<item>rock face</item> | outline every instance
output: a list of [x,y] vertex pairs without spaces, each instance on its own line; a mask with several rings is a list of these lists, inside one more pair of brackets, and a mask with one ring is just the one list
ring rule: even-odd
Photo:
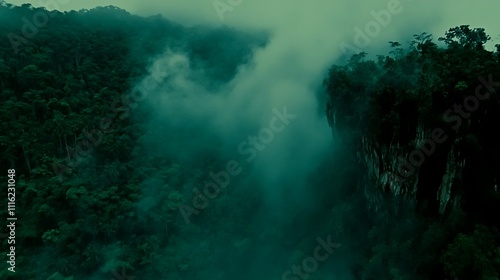
[[[427,129],[418,124],[414,132],[415,137],[406,144],[395,143],[381,144],[379,140],[372,137],[368,133],[351,131],[346,127],[341,125],[336,113],[332,106],[327,106],[327,113],[328,120],[334,134],[345,146],[350,146],[358,163],[362,169],[363,177],[360,181],[370,207],[376,210],[382,207],[386,200],[396,198],[412,205],[425,205],[430,215],[444,214],[447,210],[460,202],[460,196],[457,191],[457,185],[461,184],[465,161],[460,155],[460,148],[461,138],[450,139],[443,143],[435,143],[433,150],[429,143],[433,138],[433,130]],[[448,137],[444,133],[441,137]],[[423,154],[423,158],[418,156]]]

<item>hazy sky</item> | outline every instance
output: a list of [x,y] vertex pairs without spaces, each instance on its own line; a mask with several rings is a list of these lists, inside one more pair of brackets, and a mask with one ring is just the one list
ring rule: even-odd
[[[321,0],[316,1],[284,0],[222,0],[218,3],[242,2],[230,12],[225,13],[222,23],[214,7],[214,0],[166,0],[162,1],[150,0],[59,0],[61,10],[81,9],[85,8],[89,9],[96,6],[114,5],[140,15],[152,15],[160,13],[171,19],[177,20],[185,24],[203,23],[237,25],[266,27],[296,23],[305,28],[316,28],[316,30],[308,29],[309,33],[322,34],[318,28],[331,30],[329,34],[334,37],[336,33],[352,33],[355,26],[364,27],[372,18],[369,11],[387,9],[388,0],[329,1]],[[398,33],[399,29],[423,29],[439,36],[451,27],[467,23],[473,27],[484,27],[493,40],[500,44],[499,34],[498,13],[500,9],[500,1],[494,0],[485,0],[473,1],[463,0],[423,1],[401,0],[402,12],[394,16],[390,24],[381,31],[381,35]],[[28,2],[35,6],[41,6],[56,0],[38,0],[34,1],[10,0],[6,2],[18,5]],[[338,18],[345,19],[339,22]]]

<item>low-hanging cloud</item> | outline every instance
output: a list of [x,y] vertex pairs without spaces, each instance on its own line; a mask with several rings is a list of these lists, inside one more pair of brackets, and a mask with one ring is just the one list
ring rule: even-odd
[[[374,20],[373,15],[396,5],[401,12],[393,15],[389,23],[374,36],[363,50],[373,55],[386,52],[389,41],[400,41],[404,44],[411,40],[414,33],[439,31],[434,38],[444,35],[444,31],[455,25],[467,23],[467,14],[458,22],[455,15],[449,15],[444,7],[450,7],[444,2],[425,4],[421,1],[401,0],[360,1],[347,4],[336,1],[321,0],[316,2],[286,1],[282,0],[270,2],[257,1],[240,1],[224,14],[224,24],[243,30],[265,30],[269,35],[267,44],[263,48],[255,49],[251,61],[240,67],[232,80],[214,90],[202,85],[207,75],[201,70],[194,70],[187,54],[174,54],[183,66],[171,68],[173,74],[164,85],[150,99],[158,113],[151,129],[160,129],[159,123],[168,124],[165,129],[175,131],[175,135],[170,135],[168,144],[163,148],[185,160],[191,160],[204,151],[213,150],[229,160],[241,156],[238,152],[237,145],[269,124],[273,109],[287,107],[289,112],[297,116],[289,126],[261,151],[252,163],[253,167],[248,175],[258,179],[269,199],[270,205],[280,205],[284,192],[292,190],[298,198],[307,190],[307,178],[334,144],[324,114],[324,105],[317,95],[327,68],[334,62],[338,62],[345,55],[340,46],[346,42],[352,42],[358,28],[363,29],[367,23]],[[188,25],[202,24],[216,26],[221,26],[220,13],[214,7],[213,2],[203,1],[195,3],[175,0],[162,3],[146,1],[146,5],[134,6],[134,2],[126,2],[133,10],[144,13],[159,11],[167,17]],[[166,54],[160,60],[169,60],[172,54]],[[495,5],[491,0],[486,5]]]
[[[296,117],[261,150],[253,161],[243,168],[241,176],[248,176],[257,181],[269,208],[254,211],[263,219],[255,219],[255,231],[262,229],[269,234],[278,226],[266,216],[285,217],[288,213],[284,193],[292,193],[293,202],[300,204],[310,185],[308,178],[334,146],[330,128],[324,115],[324,105],[320,96],[322,81],[329,66],[343,57],[342,42],[353,42],[356,27],[363,29],[367,23],[373,20],[372,11],[378,12],[387,8],[389,2],[394,0],[365,0],[349,2],[320,0],[316,1],[284,0],[269,1],[259,0],[245,0],[225,14],[222,22],[212,0],[198,1],[173,0],[165,1],[144,0],[140,1],[83,1],[69,0],[63,9],[90,8],[97,5],[115,5],[141,15],[159,14],[188,26],[200,24],[216,27],[224,24],[243,31],[264,30],[269,34],[268,41],[264,47],[255,49],[249,63],[242,65],[230,81],[214,88],[203,86],[208,74],[195,67],[188,54],[167,51],[156,59],[169,74],[156,89],[148,92],[147,102],[153,112],[149,130],[145,137],[151,150],[177,156],[180,161],[194,161],[204,151],[214,151],[226,160],[246,160],[238,150],[238,145],[268,126],[275,109],[285,108]],[[413,34],[424,32],[433,34],[435,38],[442,36],[449,28],[463,24],[484,28],[494,38],[498,37],[497,22],[498,1],[488,0],[478,2],[462,1],[421,1],[399,0],[403,10],[392,17],[390,22],[362,49],[372,55],[387,53],[388,41],[399,41],[404,44],[411,40]],[[271,255],[286,258],[276,252],[284,248],[257,248],[251,262],[245,263],[248,279],[259,279],[258,268],[265,268]],[[276,268],[278,277],[288,268]],[[43,1],[31,1],[36,7]],[[16,4],[26,1],[7,1]],[[219,170],[211,170],[215,172],[225,169],[223,164]],[[319,233],[311,233],[312,239]]]

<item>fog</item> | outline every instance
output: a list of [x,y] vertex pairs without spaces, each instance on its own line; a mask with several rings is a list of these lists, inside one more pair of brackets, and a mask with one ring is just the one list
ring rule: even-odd
[[[205,87],[206,72],[193,69],[191,60],[186,54],[165,49],[162,56],[154,58],[154,63],[165,75],[153,89],[148,91],[146,103],[152,109],[148,132],[142,137],[142,143],[150,152],[172,156],[186,169],[208,151],[217,155],[219,169],[210,170],[215,173],[225,170],[227,162],[235,160],[242,168],[239,175],[232,177],[227,191],[230,196],[253,193],[260,202],[253,217],[242,217],[253,229],[247,237],[269,235],[269,244],[253,244],[252,257],[244,260],[233,260],[229,253],[226,258],[215,256],[220,262],[233,262],[227,266],[246,273],[237,279],[262,279],[263,275],[278,279],[287,268],[294,246],[313,249],[317,237],[328,235],[326,223],[330,213],[318,213],[315,176],[331,177],[334,185],[342,186],[341,176],[321,166],[326,162],[334,162],[341,147],[334,139],[324,113],[325,103],[321,85],[327,70],[334,63],[344,62],[348,54],[342,51],[341,46],[347,44],[367,52],[371,57],[388,51],[388,41],[398,41],[405,45],[412,39],[411,35],[426,32],[434,35],[435,40],[451,27],[463,24],[484,28],[492,37],[489,48],[500,41],[498,37],[498,16],[500,1],[455,1],[367,0],[350,2],[318,0],[313,2],[293,0],[261,1],[231,1],[240,4],[231,6],[224,1],[220,9],[230,8],[227,12],[218,12],[212,1],[152,1],[81,1],[72,0],[59,4],[60,10],[87,9],[100,5],[114,5],[140,15],[159,14],[187,26],[204,25],[216,27],[224,25],[243,31],[263,30],[269,34],[267,45],[255,49],[250,62],[240,66],[235,76],[227,83],[211,88]],[[356,26],[362,30],[375,19],[372,11],[390,10],[389,5],[399,12],[391,14],[364,46],[356,45]],[[216,244],[221,250],[232,246],[217,238],[198,235],[184,241],[185,247],[196,251],[199,246],[191,243],[207,242]],[[201,214],[191,216],[191,223],[198,225],[202,219],[212,220],[215,213],[209,211],[218,203],[227,203],[215,197]],[[350,258],[345,255],[335,262],[331,262],[320,269],[336,268],[339,279],[352,279],[351,273],[342,270],[340,259]],[[272,242],[286,237],[292,229],[302,232],[302,240],[292,239],[286,247]],[[206,270],[205,279],[230,279],[210,277],[210,272],[224,270],[225,263]],[[335,240],[346,248],[354,240]],[[261,146],[251,146],[251,137],[256,137]],[[189,194],[195,186],[187,184],[184,191]],[[145,194],[141,204],[154,194]],[[287,114],[291,115],[286,121],[279,117]],[[18,5],[26,1],[6,1]],[[30,1],[35,6],[40,6],[39,1]],[[229,276],[236,277],[234,273],[227,272]],[[296,228],[290,227],[292,219]],[[185,203],[192,206],[189,199]]]

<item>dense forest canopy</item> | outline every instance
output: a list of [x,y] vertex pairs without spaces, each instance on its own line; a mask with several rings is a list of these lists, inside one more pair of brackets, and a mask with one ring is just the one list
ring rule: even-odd
[[[10,169],[16,169],[16,274],[2,267],[1,279],[127,279],[203,279],[400,279],[499,279],[500,275],[500,208],[500,134],[500,44],[492,52],[483,46],[491,39],[482,27],[454,26],[437,40],[446,44],[441,48],[429,33],[415,34],[409,47],[392,40],[390,52],[370,61],[364,52],[353,55],[345,65],[333,64],[324,76],[323,88],[314,93],[328,101],[320,111],[336,142],[324,155],[312,157],[317,165],[307,167],[307,183],[301,182],[297,169],[286,169],[281,162],[294,166],[303,151],[296,145],[289,145],[284,160],[265,165],[286,173],[286,180],[268,180],[284,185],[303,185],[304,192],[284,191],[275,195],[283,204],[281,208],[267,206],[260,175],[264,174],[244,156],[230,158],[232,145],[211,134],[205,124],[191,125],[186,118],[207,119],[208,114],[201,108],[221,101],[213,94],[253,66],[253,60],[268,43],[273,34],[260,30],[242,31],[226,27],[183,26],[159,16],[140,17],[113,6],[68,12],[50,11],[29,5],[15,6],[2,2],[0,9],[0,116],[3,126],[0,141],[1,181],[8,182]],[[232,174],[230,188],[216,188],[214,195],[202,187],[214,182],[220,185],[225,173]],[[314,248],[323,248],[328,255],[313,270],[304,263],[318,252]],[[287,110],[279,108],[268,123],[272,129],[281,120],[287,126]],[[173,102],[168,109],[190,110],[190,114],[178,115],[162,109],[164,101]],[[2,217],[8,217],[8,196],[2,196]],[[179,97],[164,99],[167,91],[180,88]],[[12,245],[5,234],[1,238],[3,251]],[[39,24],[37,14],[51,17],[45,24]],[[255,108],[251,98],[243,105]],[[255,153],[268,148],[255,145]],[[233,119],[240,115],[227,108]],[[275,146],[290,144],[276,140]],[[185,104],[194,97],[199,102]],[[19,25],[20,17],[28,20]]]

